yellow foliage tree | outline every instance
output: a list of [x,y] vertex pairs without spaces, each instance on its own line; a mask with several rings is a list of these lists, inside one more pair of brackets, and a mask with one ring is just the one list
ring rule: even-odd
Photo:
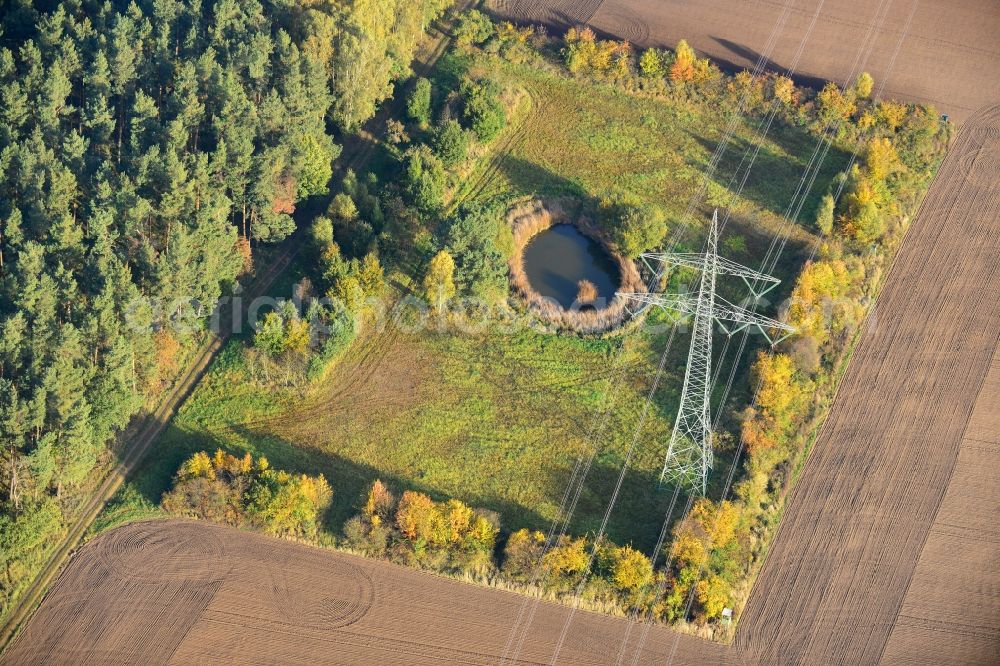
[[798,392],[793,379],[795,367],[791,357],[785,354],[767,354],[762,351],[753,367],[753,383],[758,386],[756,400],[757,405],[780,419],[787,415],[796,400]]
[[885,180],[889,175],[902,169],[903,165],[890,139],[883,137],[870,140],[865,153],[865,164],[869,177],[877,183]]
[[707,618],[719,618],[727,604],[731,593],[730,585],[719,577],[713,575],[698,582],[696,586],[696,592],[699,603],[702,607],[704,614]]
[[441,250],[432,258],[423,284],[428,299],[436,308],[440,315],[443,311],[445,306],[450,299],[454,297],[456,290],[454,279],[455,264],[451,255],[446,250]]
[[791,325],[795,327],[800,335],[812,336],[820,346],[828,340],[831,332],[832,316],[834,301],[842,300],[847,296],[851,287],[851,277],[845,262],[841,260],[809,262],[801,272],[792,291],[789,318]]
[[309,346],[311,335],[308,321],[298,317],[291,317],[285,323],[285,349],[301,353],[306,351]]
[[449,542],[457,542],[462,540],[470,530],[475,517],[473,510],[461,501],[456,499],[451,499],[446,503],[445,512],[449,532],[448,537]]
[[691,519],[697,523],[709,541],[708,546],[712,548],[721,548],[727,546],[734,537],[740,514],[740,507],[729,501],[724,501],[718,504],[706,498],[701,498],[693,506],[690,515]]
[[837,85],[831,82],[824,87],[817,96],[820,120],[825,123],[834,123],[840,121],[847,120],[856,110],[855,102],[843,94]]
[[611,570],[613,583],[618,589],[626,591],[637,591],[649,583],[653,575],[652,563],[646,555],[630,546],[615,548]]
[[412,541],[422,541],[427,544],[434,545],[440,545],[446,542],[448,535],[448,530],[445,518],[433,500],[425,494],[413,491],[405,491],[402,496],[398,505],[396,517],[397,525],[403,534]]
[[794,84],[791,78],[779,75],[773,79],[772,90],[773,97],[783,104],[788,105],[793,103]]
[[586,538],[572,539],[564,536],[558,545],[549,550],[544,556],[542,560],[543,567],[552,575],[558,577],[569,577],[583,572],[587,566],[590,558],[586,550]]
[[896,131],[902,124],[905,121],[908,109],[906,105],[890,101],[883,101],[878,104],[876,108],[876,114],[877,120],[883,124],[891,131]]
[[183,463],[179,471],[179,477],[181,481],[195,478],[201,478],[216,479],[216,473],[213,462],[205,451],[199,451]]
[[372,525],[376,526],[380,525],[388,518],[394,504],[395,499],[392,493],[380,480],[376,479],[372,484],[368,492],[362,511],[363,515]]
[[855,83],[854,90],[855,94],[858,99],[867,99],[871,97],[874,85],[874,81],[871,75],[867,72],[862,72],[858,77]]
[[670,77],[672,81],[679,82],[684,82],[691,81],[695,78],[697,57],[694,51],[684,39],[679,41],[675,50],[675,58],[670,70]]
[[675,565],[679,568],[691,567],[700,568],[706,564],[708,559],[708,552],[705,546],[704,534],[700,534],[699,526],[692,521],[684,520],[675,528],[673,541],[671,547],[671,556],[674,560]]

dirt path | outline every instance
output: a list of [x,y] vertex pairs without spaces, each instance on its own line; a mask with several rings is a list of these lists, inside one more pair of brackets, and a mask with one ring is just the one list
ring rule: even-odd
[[573,2],[565,0],[489,0],[486,5],[498,15],[522,22],[543,23],[560,29],[573,24],[589,24],[600,32],[643,46],[674,46],[682,37],[700,52],[736,70],[754,65],[787,3],[794,6],[769,58],[769,68],[783,71],[792,60],[820,2],[823,6],[797,70],[802,81],[833,80],[842,83],[851,71],[859,46],[882,8],[886,17],[874,35],[874,45],[864,67],[879,82],[891,59],[912,8],[916,7],[885,92],[886,97],[910,101],[931,102],[960,122],[983,105],[1000,102],[1000,4],[994,0],[951,0],[942,3],[925,0],[798,0],[614,0]]
[[[182,376],[160,401],[154,412],[136,417],[122,437],[120,460],[98,487],[94,495],[86,501],[78,511],[76,518],[40,573],[22,596],[0,630],[0,649],[4,648],[18,629],[36,608],[52,581],[90,525],[130,473],[135,470],[145,454],[163,430],[171,417],[190,394],[210,363],[232,332],[232,306],[221,310],[219,333],[211,335],[196,352]],[[345,139],[341,159],[338,163],[338,174],[349,168],[360,170],[370,160],[386,122],[404,104],[403,96],[398,95],[380,108],[376,116],[367,122],[361,132]],[[242,294],[242,313],[239,321],[246,321],[247,307],[254,298],[265,295],[298,254],[299,245],[295,236],[286,241],[270,259],[270,265],[247,285]],[[432,35],[417,52],[413,66],[415,73],[420,76],[430,70],[445,51],[453,24],[449,18],[432,27]],[[460,11],[476,4],[480,0],[458,0],[455,11]]]
[[[1000,512],[1000,345],[1000,242],[995,231],[1000,202],[1000,106],[976,114],[963,128],[908,235],[860,341],[829,418],[790,499],[782,525],[731,646],[710,643],[658,627],[652,629],[638,663],[795,664],[991,664],[1000,650],[1000,536],[995,519]],[[463,584],[395,566],[200,523],[170,521],[132,524],[107,533],[82,549],[4,659],[4,663],[174,663],[215,662],[474,664],[497,663],[523,598],[506,592]],[[627,625],[622,619],[577,612],[560,662],[602,665],[616,662]],[[525,643],[521,663],[548,663],[568,608],[542,603]],[[631,631],[625,661],[643,632]]]

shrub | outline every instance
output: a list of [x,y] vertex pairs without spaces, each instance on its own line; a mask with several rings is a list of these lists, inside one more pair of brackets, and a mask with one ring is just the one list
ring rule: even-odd
[[444,166],[440,158],[432,152],[430,148],[424,145],[412,147],[404,153],[407,188],[413,202],[420,211],[426,213],[432,213],[440,209],[444,204],[447,176]]
[[667,233],[666,216],[662,209],[652,204],[635,204],[623,199],[602,200],[601,207],[601,221],[620,253],[632,259],[658,246]]
[[497,137],[506,125],[506,111],[500,97],[501,93],[499,85],[491,79],[479,82],[467,81],[461,86],[461,93],[464,101],[463,114],[465,120],[480,142],[488,143]]
[[407,99],[407,114],[410,119],[416,122],[423,127],[429,124],[431,116],[432,94],[432,87],[431,82],[427,79],[423,77],[417,79]]
[[516,582],[528,583],[539,579],[541,558],[545,545],[545,537],[543,533],[522,528],[509,536],[505,546],[502,570],[507,577]]
[[314,536],[319,528],[320,518],[331,502],[332,492],[323,476],[298,475],[271,469],[266,458],[261,457],[254,461],[249,453],[240,458],[218,450],[211,459],[206,452],[197,452],[182,464],[175,477],[173,487],[163,498],[161,506],[168,511],[234,525],[249,524],[276,535]]
[[586,572],[590,559],[590,555],[587,550],[587,540],[583,538],[571,538],[564,535],[542,558],[542,566],[546,574],[549,586],[559,589],[568,589],[573,587],[581,581]]
[[461,14],[454,34],[456,43],[463,46],[474,45],[481,45],[490,39],[494,34],[494,26],[488,16],[476,9],[472,9]]
[[434,148],[435,152],[445,166],[450,167],[457,165],[467,158],[469,146],[469,138],[466,132],[456,120],[446,120],[438,129],[434,138]]

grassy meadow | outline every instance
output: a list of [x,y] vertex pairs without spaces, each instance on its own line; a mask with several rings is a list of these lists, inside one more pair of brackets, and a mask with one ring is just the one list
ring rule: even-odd
[[[221,449],[267,456],[275,467],[327,476],[335,493],[327,525],[335,532],[354,513],[361,490],[373,479],[499,511],[504,529],[545,528],[556,518],[574,462],[594,445],[599,449],[570,528],[578,535],[598,527],[627,450],[636,442],[628,476],[607,532],[611,540],[649,550],[655,541],[673,490],[657,482],[681,387],[689,338],[682,330],[673,340],[663,377],[648,408],[646,399],[667,341],[666,333],[634,333],[595,340],[530,331],[444,332],[431,327],[413,331],[367,321],[351,349],[318,383],[277,389],[257,380],[243,353],[245,338],[232,340],[170,425],[138,474],[126,484],[95,526],[97,530],[153,512],[180,462],[194,451]],[[463,173],[456,201],[542,195],[573,195],[598,198],[617,190],[663,206],[686,249],[699,249],[704,228],[683,216],[729,120],[722,110],[689,102],[637,97],[609,85],[574,79],[550,67],[512,64],[481,54],[450,54],[441,59],[431,79],[445,89],[465,73],[492,71],[504,84],[525,91],[504,134]],[[743,118],[735,123],[732,141],[708,186],[707,205],[728,205],[735,215],[722,236],[728,257],[756,267],[777,232],[790,240],[774,272],[790,282],[815,239],[808,224],[788,225],[783,216],[817,140],[805,131],[775,123],[765,140],[756,139],[756,125]],[[735,338],[728,346],[721,337],[715,343],[721,367],[717,398],[720,402],[733,362],[738,363],[723,411],[722,428],[737,431],[732,415],[747,403],[746,371],[755,341],[737,359]],[[847,155],[831,151],[802,214],[808,219],[829,182],[847,164]],[[739,165],[750,147],[759,147],[756,163],[741,192]],[[717,470],[728,470],[730,452],[717,455]],[[402,275],[390,283],[410,284],[420,276]],[[707,220],[712,208],[706,206],[695,218]]]

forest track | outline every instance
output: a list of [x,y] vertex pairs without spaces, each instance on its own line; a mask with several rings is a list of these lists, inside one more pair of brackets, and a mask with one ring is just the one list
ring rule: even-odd
[[[915,219],[863,331],[826,423],[787,503],[785,515],[731,645],[716,644],[653,626],[638,663],[768,664],[773,663],[942,663],[991,664],[1000,649],[1000,587],[995,516],[1000,508],[1000,490],[994,475],[1000,460],[1000,256],[994,222],[1000,211],[1000,178],[994,158],[1000,138],[1000,106],[974,115],[960,132]],[[290,578],[261,586],[253,576],[187,575],[210,583],[171,579],[140,584],[120,575],[121,559],[138,556],[142,522],[100,536],[82,550],[6,657],[10,663],[99,661],[111,654],[120,662],[147,663],[166,653],[179,663],[224,659],[313,663],[319,659],[336,663],[496,663],[524,597],[497,590],[467,585],[379,561],[367,560],[210,525],[175,520],[156,524],[159,534],[179,529],[204,531],[207,539],[170,538],[178,547],[155,547],[143,565],[152,573],[194,559],[216,568],[220,542],[233,569],[253,571],[258,561],[281,561]],[[623,619],[577,612],[561,656],[564,663],[614,663],[628,624]],[[530,628],[522,657],[525,663],[548,663],[569,609],[544,602]],[[339,608],[350,625],[318,632],[310,622]],[[274,599],[295,598],[289,620],[272,616]],[[357,575],[344,561],[362,569],[372,583],[371,604]],[[324,602],[320,584],[352,598]],[[624,654],[628,662],[642,632],[632,631]],[[105,564],[109,547],[117,560],[110,573]],[[136,646],[135,634],[151,638]]]
[[[176,411],[193,390],[227,340],[233,327],[230,308],[223,311],[219,327],[220,334],[213,334],[199,348],[178,381],[162,396],[153,412],[137,416],[121,435],[120,460],[106,475],[92,496],[82,503],[72,524],[32,583],[13,606],[0,629],[0,655],[5,650],[20,628],[42,601],[49,586],[76,547],[88,528],[130,473],[135,470]],[[241,321],[246,321],[246,310],[252,300],[265,294],[292,263],[301,250],[297,232],[283,243],[265,272],[255,276],[242,292]],[[436,25],[436,34],[418,50],[413,69],[418,73],[428,73],[446,49],[457,13],[478,4],[479,0],[459,0],[451,14]],[[340,165],[357,170],[369,161],[374,153],[375,143],[353,135],[343,141]],[[400,94],[382,106],[376,116],[364,126],[369,136],[377,136],[378,130],[404,103]]]

